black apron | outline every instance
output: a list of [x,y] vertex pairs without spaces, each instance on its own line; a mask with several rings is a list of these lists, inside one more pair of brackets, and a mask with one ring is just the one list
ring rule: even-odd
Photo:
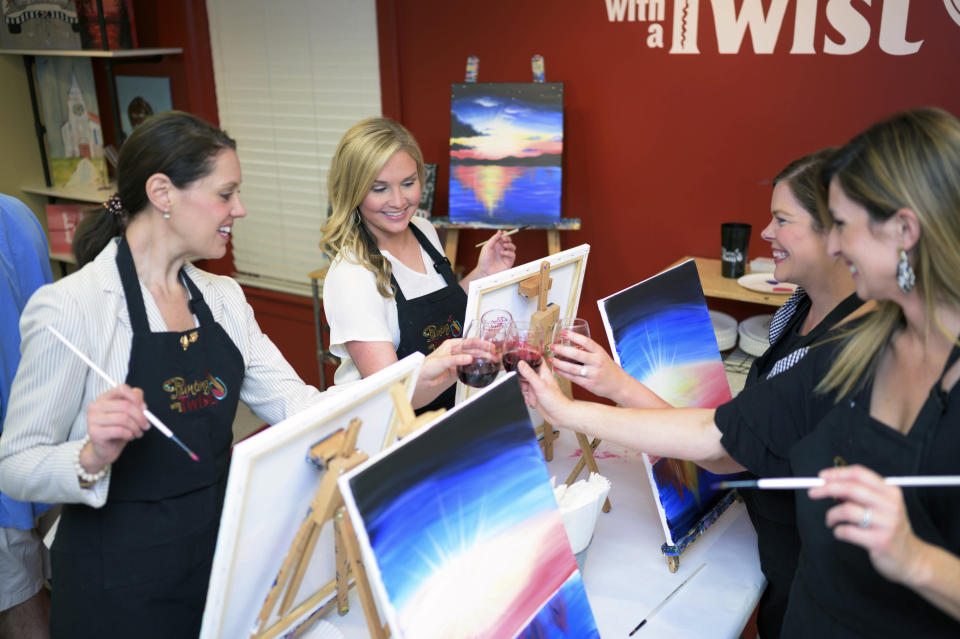
[[[757,623],[760,636],[764,639],[777,639],[784,618],[791,586],[796,571],[800,540],[796,523],[794,491],[745,490],[740,493],[758,537],[758,550],[761,569],[767,580],[767,585],[759,603]],[[805,335],[800,335],[799,331],[811,308],[809,296],[803,299],[784,327],[779,338],[760,356],[755,359],[745,380],[745,389],[763,381],[778,361],[799,349],[813,345],[840,321],[864,303],[853,293],[843,300],[815,327]],[[745,479],[754,479],[758,477],[748,472],[741,476]]]
[[[810,500],[803,491],[796,495],[798,525],[802,542],[797,574],[792,589],[781,636],[785,638],[802,637],[954,637],[960,636],[960,624],[908,588],[888,581],[873,568],[866,550],[859,546],[836,540],[824,523],[826,511],[836,503],[831,499]],[[940,377],[932,389],[909,432],[905,435],[876,420],[868,414],[872,388],[870,384],[852,399],[844,399],[827,415],[817,428],[794,447],[789,458],[796,476],[815,476],[822,469],[839,463],[863,465],[884,476],[925,474],[924,461],[939,426],[957,427],[941,419],[950,398],[942,389],[943,374],[960,358],[960,348],[955,346]],[[948,488],[904,488],[903,493],[909,519],[915,535],[930,543],[948,548],[945,537],[922,501],[921,491],[957,490]]]
[[119,243],[117,261],[133,332],[126,384],[143,389],[145,404],[200,458],[197,463],[153,426],[139,439],[128,443],[112,468],[107,503],[99,509],[77,504],[65,505],[52,552],[52,634],[53,638],[104,637],[195,637],[199,634],[226,483],[233,422],[245,370],[242,355],[212,315],[199,290],[182,269],[180,275],[190,294],[189,310],[200,320],[197,328],[183,332],[151,333],[132,257],[124,237]]
[[[410,300],[406,299],[395,277],[391,274],[391,282],[394,287],[400,336],[400,341],[396,351],[399,360],[412,353],[419,352],[428,355],[447,339],[461,336],[467,301],[467,295],[454,276],[449,260],[438,251],[415,225],[411,223],[409,228],[433,262],[433,266],[446,282],[446,286],[431,293]],[[455,401],[456,384],[452,384],[431,403],[417,410],[417,414],[441,408],[452,408]]]

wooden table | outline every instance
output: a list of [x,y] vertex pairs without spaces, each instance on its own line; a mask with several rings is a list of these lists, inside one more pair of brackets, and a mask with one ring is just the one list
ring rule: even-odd
[[[736,279],[722,277],[721,272],[721,260],[712,258],[686,256],[670,266],[675,266],[690,259],[695,260],[705,297],[727,299],[779,307],[791,296],[782,294],[768,294],[751,291],[739,285]],[[745,273],[749,274],[751,270],[748,263]]]

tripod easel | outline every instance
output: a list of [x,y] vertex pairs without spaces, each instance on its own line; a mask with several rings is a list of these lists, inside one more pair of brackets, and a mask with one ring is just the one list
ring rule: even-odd
[[[519,283],[518,288],[519,294],[529,298],[537,297],[537,310],[530,317],[530,326],[539,325],[542,329],[545,341],[551,338],[559,320],[560,306],[547,304],[547,295],[552,283],[549,262],[543,261],[539,273]],[[583,433],[577,432],[576,436],[583,455],[567,479],[567,485],[572,484],[585,466],[592,472],[600,473],[593,453],[599,443],[597,438],[591,443]],[[545,422],[537,434],[541,436],[541,444],[545,460],[549,462],[553,460],[553,444],[557,437],[552,424]],[[572,387],[570,381],[559,377],[558,382],[565,395],[572,398]],[[610,502],[608,497],[603,506],[603,512],[610,512]]]
[[[340,429],[311,447],[308,458],[325,473],[307,514],[287,552],[277,577],[257,618],[253,639],[272,639],[288,629],[290,625],[335,591],[337,596],[312,616],[321,617],[335,604],[340,615],[348,613],[349,576],[352,571],[371,639],[387,639],[389,631],[381,622],[362,560],[356,533],[345,509],[342,495],[337,484],[337,477],[367,460],[369,456],[355,447],[362,421],[354,417],[346,431]],[[333,522],[334,534],[336,578],[295,608],[291,609],[313,555],[322,528],[329,521]],[[402,384],[395,384],[389,389],[400,424],[392,435],[401,438],[413,432],[442,413],[442,410],[415,416]],[[269,627],[265,626],[278,602],[280,619]]]

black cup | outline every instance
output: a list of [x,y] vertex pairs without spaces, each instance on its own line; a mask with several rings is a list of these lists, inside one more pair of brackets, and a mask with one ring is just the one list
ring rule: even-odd
[[729,278],[738,278],[744,275],[746,266],[747,252],[751,228],[751,224],[741,223],[722,223],[721,228],[721,244],[722,248],[721,259],[721,276]]

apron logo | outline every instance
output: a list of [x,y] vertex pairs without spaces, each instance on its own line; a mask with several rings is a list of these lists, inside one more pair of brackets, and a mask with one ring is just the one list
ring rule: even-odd
[[454,319],[452,315],[449,315],[446,321],[439,325],[428,325],[422,332],[423,337],[428,341],[428,349],[431,353],[447,339],[460,337],[462,334],[462,323],[458,320]]
[[220,378],[213,375],[208,371],[206,377],[189,383],[182,377],[174,377],[163,382],[162,389],[169,394],[172,401],[169,409],[183,414],[195,411],[216,404],[227,396],[229,390]]
[[196,342],[198,338],[198,331],[194,330],[188,334],[185,334],[180,337],[180,343],[184,351],[186,351],[190,344]]

